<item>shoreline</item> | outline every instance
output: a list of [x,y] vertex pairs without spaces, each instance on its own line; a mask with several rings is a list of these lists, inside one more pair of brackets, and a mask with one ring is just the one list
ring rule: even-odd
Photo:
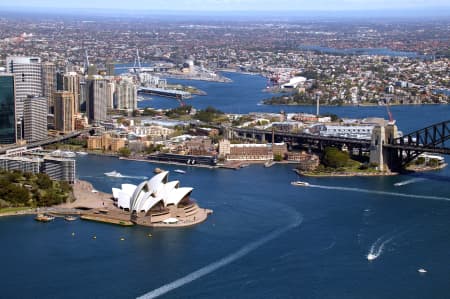
[[316,174],[315,173],[303,172],[297,169],[292,170],[295,172],[300,176],[309,177],[315,177],[319,178],[324,177],[363,177],[392,176],[399,175],[399,173],[395,172],[382,172],[374,173],[346,172],[339,173],[339,172],[324,173],[320,173]]
[[[362,103],[364,104],[359,104],[355,105],[351,104],[333,105],[327,104],[320,104],[321,107],[363,107],[361,108],[370,107],[385,107],[386,105],[371,104],[367,103]],[[315,103],[293,104],[268,104],[263,102],[265,101],[261,101],[261,104],[265,106],[296,106],[301,107],[306,106],[304,107],[316,106],[316,104]],[[421,103],[413,104],[415,103],[402,104],[398,104],[392,103],[394,104],[389,104],[389,106],[419,106],[424,105],[422,106],[429,105],[450,105],[450,103]]]

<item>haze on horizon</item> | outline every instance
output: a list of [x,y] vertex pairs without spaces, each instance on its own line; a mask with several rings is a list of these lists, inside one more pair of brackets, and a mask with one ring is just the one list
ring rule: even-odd
[[400,11],[404,10],[417,12],[424,11],[435,11],[441,13],[446,13],[450,12],[450,1],[436,0],[344,0],[337,1],[327,0],[255,0],[155,0],[148,1],[136,0],[119,1],[101,0],[87,0],[71,1],[49,0],[17,0],[13,1],[2,1],[0,4],[0,9],[19,9],[46,8],[67,10],[72,9],[79,10],[97,8],[101,8],[107,10],[114,10],[121,9],[129,11],[157,11],[180,12],[266,12],[312,12],[316,11],[323,12],[368,11]]

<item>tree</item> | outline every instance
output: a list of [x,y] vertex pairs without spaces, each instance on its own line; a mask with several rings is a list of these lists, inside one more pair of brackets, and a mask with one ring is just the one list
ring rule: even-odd
[[283,160],[283,156],[280,154],[274,154],[274,156],[273,160],[279,162]]
[[131,154],[131,150],[129,148],[125,147],[124,147],[120,149],[119,150],[118,152],[120,156],[125,157],[129,157]]
[[51,180],[47,174],[45,174],[39,173],[38,175],[37,173],[37,178],[36,182],[39,188],[43,189],[47,189],[51,188],[53,184]]
[[349,156],[348,152],[344,152],[339,150],[339,149],[332,147],[329,147],[325,148],[325,153],[322,161],[325,166],[333,168],[338,168],[345,167],[348,163],[350,159]]

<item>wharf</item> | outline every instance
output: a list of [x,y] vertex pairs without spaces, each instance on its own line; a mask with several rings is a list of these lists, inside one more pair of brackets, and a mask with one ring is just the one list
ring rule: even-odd
[[80,219],[87,220],[105,223],[118,225],[125,226],[134,226],[135,224],[129,220],[125,219],[115,218],[111,217],[111,215],[99,215],[89,214],[85,214],[79,217],[82,218]]
[[170,89],[154,88],[146,87],[142,87],[138,89],[138,93],[152,94],[155,95],[179,99],[184,99],[191,98],[192,94],[189,92],[177,90]]

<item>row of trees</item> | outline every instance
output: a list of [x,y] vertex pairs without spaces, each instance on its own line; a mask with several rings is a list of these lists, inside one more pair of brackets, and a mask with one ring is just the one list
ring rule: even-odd
[[59,204],[67,201],[73,188],[66,182],[54,182],[45,174],[33,174],[16,171],[9,172],[1,171],[0,174],[0,208],[26,206],[34,207],[39,206],[39,207],[48,206]]

